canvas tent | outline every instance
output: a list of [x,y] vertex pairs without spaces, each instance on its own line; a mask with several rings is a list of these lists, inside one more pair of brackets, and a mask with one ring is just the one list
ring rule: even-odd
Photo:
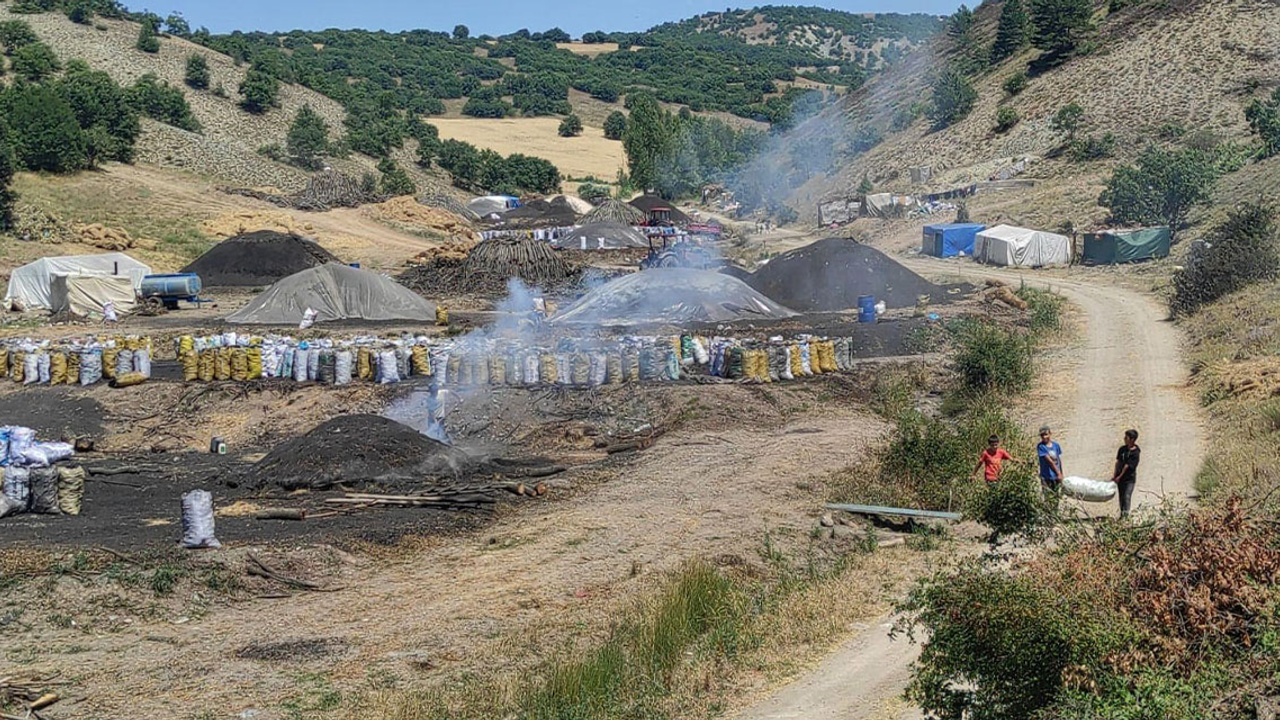
[[308,307],[317,312],[316,322],[352,319],[375,321],[409,320],[414,321],[434,321],[435,305],[383,275],[339,264],[331,263],[296,273],[275,283],[242,309],[227,317],[227,322],[242,324],[296,325],[301,322]]
[[932,256],[946,258],[958,256],[972,256],[974,252],[974,244],[977,233],[985,229],[985,225],[972,223],[952,223],[926,226],[923,230],[922,253]]
[[1072,256],[1070,239],[1063,235],[1006,225],[1000,225],[977,233],[974,245],[974,258],[980,262],[997,265],[1021,267],[1038,267],[1070,264]]
[[121,276],[128,277],[134,290],[139,289],[143,277],[151,273],[151,269],[146,265],[122,253],[105,253],[96,255],[46,257],[15,269],[11,275],[5,299],[7,305],[17,299],[28,309],[39,308],[50,310],[54,309],[53,294],[53,280],[60,275]]
[[494,195],[476,197],[467,203],[467,209],[481,217],[496,213],[500,214],[508,210],[520,206],[519,200],[511,196],[504,196]]
[[914,207],[919,204],[913,196],[895,196],[890,193],[867,194],[862,205],[862,211],[866,217],[883,218],[899,218],[904,216],[909,208]]
[[67,312],[79,317],[104,314],[106,306],[109,302],[117,313],[130,313],[137,309],[137,294],[129,276],[83,275],[55,275],[52,284],[52,311],[56,313]]
[[1088,233],[1083,236],[1083,261],[1092,264],[1112,264],[1133,262],[1150,259],[1167,257],[1170,251],[1171,233],[1168,227],[1117,230],[1108,230],[1097,233]]
[[593,250],[612,250],[632,248],[648,248],[648,241],[646,236],[632,227],[612,222],[598,222],[584,225],[567,235],[551,240],[551,246],[560,249]]

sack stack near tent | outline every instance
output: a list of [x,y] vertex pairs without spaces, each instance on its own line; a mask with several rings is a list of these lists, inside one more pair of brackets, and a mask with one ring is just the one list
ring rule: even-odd
[[[61,277],[116,277],[127,278],[134,293],[140,288],[143,277],[152,273],[150,267],[123,253],[105,253],[96,255],[45,257],[15,269],[11,275],[5,298],[6,305],[20,304],[24,309],[41,309],[53,311],[68,309],[73,294],[76,306],[82,309],[101,306],[107,302],[114,302],[121,293],[122,282],[102,282],[96,283],[72,281],[69,287],[65,280],[57,289],[54,282]],[[116,311],[127,311],[117,303]]]
[[977,233],[974,246],[974,257],[978,262],[1004,266],[1033,268],[1057,265],[1069,265],[1072,258],[1071,243],[1069,238],[1063,235],[1007,225],[999,225]]
[[978,233],[985,229],[985,225],[974,223],[951,223],[926,226],[923,230],[922,253],[936,257],[945,258],[960,256],[973,256],[975,239]]
[[1153,227],[1134,229],[1116,229],[1084,234],[1083,243],[1083,262],[1090,264],[1112,264],[1127,263],[1167,257],[1170,253],[1171,233],[1169,227]]
[[121,336],[109,338],[93,337],[53,341],[26,339],[8,339],[0,342],[0,376],[22,385],[92,385],[105,380],[114,380],[121,374],[140,375],[142,381],[151,377],[152,342],[150,337]]

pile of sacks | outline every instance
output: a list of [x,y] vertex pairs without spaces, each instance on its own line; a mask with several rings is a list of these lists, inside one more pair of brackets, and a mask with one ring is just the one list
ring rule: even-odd
[[9,340],[0,345],[0,376],[24,385],[42,384],[49,385],[91,385],[106,379],[115,387],[125,387],[143,382],[151,377],[152,344],[150,338],[130,336],[111,338],[90,338],[82,340],[58,341]]
[[593,386],[633,382],[675,381],[695,374],[760,382],[774,382],[851,369],[854,346],[851,338],[820,338],[804,335],[788,341],[779,336],[766,341],[684,335],[648,337],[630,336],[614,340],[563,338],[548,346],[533,346],[518,340],[475,338],[441,341],[419,335],[390,340],[368,337],[345,340],[323,339],[302,342],[286,336],[249,336],[231,332],[209,337],[182,336],[176,340],[176,351],[186,381],[281,379],[342,385],[357,381],[393,383],[415,376],[429,377],[441,384],[530,386],[535,385]]
[[81,510],[86,472],[83,468],[65,465],[74,456],[74,448],[70,443],[58,442],[36,443],[34,430],[24,427],[0,426],[0,464],[3,468],[3,480],[0,486],[0,517],[23,512],[78,515]]

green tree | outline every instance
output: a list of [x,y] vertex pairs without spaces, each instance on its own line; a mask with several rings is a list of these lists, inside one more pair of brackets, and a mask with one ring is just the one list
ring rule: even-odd
[[972,11],[965,4],[961,4],[957,11],[950,16],[947,25],[947,34],[954,38],[961,38],[967,35],[971,32],[974,21],[974,16]]
[[147,53],[154,54],[159,52],[160,46],[159,38],[157,36],[155,26],[150,22],[144,20],[140,25],[139,35],[135,45],[136,49]]
[[314,170],[321,166],[320,157],[328,152],[329,146],[328,134],[329,129],[322,117],[306,103],[298,112],[287,134],[286,146],[289,155],[293,162],[301,167]]
[[127,91],[119,86],[106,72],[90,70],[86,63],[74,61],[68,63],[66,72],[55,88],[75,113],[78,124],[85,133],[86,155],[89,166],[106,160],[132,162],[136,142],[141,133],[139,115]]
[[174,11],[165,19],[164,24],[167,32],[178,37],[187,37],[191,35],[191,29],[189,24],[181,12]]
[[857,195],[864,198],[874,191],[874,186],[869,177],[869,173],[865,173],[857,188]]
[[13,149],[10,144],[8,126],[0,119],[0,231],[6,231],[12,228],[15,219],[13,211],[16,200],[16,195],[10,187],[15,170],[15,159]]
[[1028,44],[1029,38],[1029,18],[1023,0],[1005,0],[1003,5],[995,39],[991,49],[991,63],[997,63],[1015,54]]
[[1026,87],[1028,83],[1028,79],[1025,71],[1018,71],[1007,78],[1003,84],[1003,88],[1011,97],[1020,94]]
[[1079,104],[1073,102],[1060,108],[1050,122],[1052,129],[1065,135],[1068,143],[1074,140],[1076,133],[1083,123],[1085,111]]
[[576,137],[580,135],[584,129],[580,118],[574,114],[570,114],[561,121],[558,130],[558,134],[562,137]]
[[210,72],[206,58],[202,54],[196,53],[189,56],[187,60],[184,80],[189,87],[199,90],[204,90],[209,87],[210,79]]
[[1001,106],[996,113],[995,131],[998,133],[1003,133],[1013,128],[1020,121],[1020,116],[1016,109],[1009,106]]
[[72,3],[65,8],[68,19],[77,24],[88,25],[91,21],[93,17],[93,10],[87,2],[81,0]]
[[604,123],[604,134],[607,139],[616,140],[622,140],[627,127],[627,117],[620,111],[613,111],[606,119]]
[[406,195],[412,195],[416,193],[416,186],[406,171],[389,158],[383,158],[378,165],[378,169],[382,174],[379,185],[379,189],[383,194],[394,197]]
[[59,71],[61,66],[55,52],[41,41],[22,46],[13,55],[11,68],[15,75],[24,80],[31,82],[40,82]]
[[64,173],[86,168],[87,158],[83,132],[72,107],[54,88],[44,85],[21,85],[4,93],[1,117],[7,120],[14,146],[14,153],[21,166],[30,170]]
[[1093,9],[1091,0],[1031,0],[1031,22],[1033,30],[1032,41],[1035,47],[1054,55],[1065,55],[1075,50],[1083,37],[1092,27],[1092,15]]
[[3,49],[5,55],[11,56],[18,50],[25,46],[39,42],[39,39],[28,23],[18,20],[0,22],[0,45]]
[[1280,88],[1276,88],[1268,100],[1254,99],[1245,110],[1245,115],[1252,129],[1261,139],[1263,143],[1262,157],[1269,157],[1280,154]]
[[153,119],[190,132],[199,132],[201,128],[181,90],[160,81],[155,74],[147,73],[138,79],[129,91],[129,98],[134,107],[144,115]]
[[1108,208],[1114,221],[1126,225],[1168,225],[1174,235],[1186,225],[1189,214],[1196,207],[1209,202],[1214,184],[1219,174],[1215,154],[1197,149],[1166,150],[1152,145],[1140,155],[1135,166],[1123,166],[1116,168],[1099,198],[1099,204]]
[[265,112],[277,103],[279,90],[279,80],[273,75],[254,66],[247,73],[245,78],[238,87],[242,97],[241,106],[250,113],[260,114]]
[[964,75],[953,69],[948,69],[940,74],[932,85],[930,101],[927,113],[935,129],[945,128],[962,119],[969,114],[977,100],[977,93]]
[[631,106],[631,112],[623,138],[624,150],[627,156],[630,178],[640,190],[651,190],[657,187],[659,174],[662,163],[672,149],[673,133],[673,120],[670,114],[659,105],[655,97],[647,93],[638,93],[627,96]]
[[420,128],[413,134],[418,141],[417,163],[423,167],[429,167],[440,151],[441,145],[438,128],[430,123],[420,122]]
[[470,29],[465,25],[459,24],[455,26],[452,34],[454,38],[460,40],[469,38],[470,34]]

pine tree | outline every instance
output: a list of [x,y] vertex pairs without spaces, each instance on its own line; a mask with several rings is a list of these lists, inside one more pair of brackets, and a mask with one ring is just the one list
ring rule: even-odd
[[658,186],[660,167],[670,150],[674,122],[669,112],[663,109],[651,94],[639,93],[628,96],[631,112],[623,138],[624,149],[626,153],[632,182],[640,189],[647,191]]
[[185,81],[187,85],[194,89],[202,90],[209,88],[210,74],[207,61],[203,55],[198,53],[190,56],[187,61],[185,75]]
[[1033,44],[1038,48],[1055,55],[1064,55],[1074,51],[1083,36],[1091,27],[1093,9],[1091,0],[1031,0],[1031,21],[1034,32],[1032,38]]
[[322,117],[307,104],[299,110],[288,132],[286,141],[287,151],[293,162],[303,168],[316,169],[319,165],[319,157],[327,152],[329,148],[328,133],[329,129]]
[[1005,0],[1002,10],[995,39],[991,51],[991,63],[997,63],[1013,55],[1023,48],[1029,42],[1029,18],[1022,0]]
[[8,128],[0,121],[0,231],[6,231],[13,226],[14,218],[13,210],[16,198],[16,194],[11,190],[10,186],[15,170],[15,160],[13,151],[8,142]]

